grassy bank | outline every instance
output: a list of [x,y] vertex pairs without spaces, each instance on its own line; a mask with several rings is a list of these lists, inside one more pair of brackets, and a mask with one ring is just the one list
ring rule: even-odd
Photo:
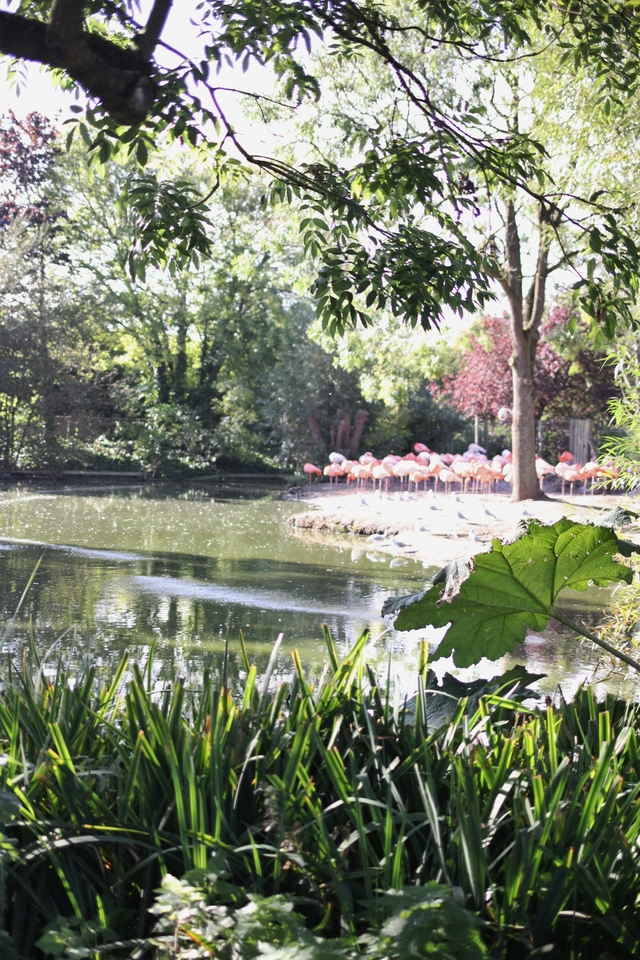
[[[142,671],[122,662],[109,687],[98,687],[91,669],[71,680],[61,665],[54,681],[46,679],[37,663],[8,670],[0,702],[0,736],[4,758],[0,814],[4,822],[1,916],[19,957],[38,957],[44,949],[57,956],[152,956],[147,940],[158,917],[150,912],[163,876],[188,877],[194,890],[221,909],[243,908],[248,895],[294,898],[267,902],[267,908],[293,902],[304,928],[320,939],[307,956],[332,948],[365,954],[368,947],[356,937],[389,925],[389,889],[401,889],[424,907],[441,890],[438,909],[477,919],[478,956],[620,958],[638,955],[640,934],[636,911],[640,888],[640,709],[610,697],[599,704],[590,691],[581,691],[574,703],[529,710],[522,705],[523,687],[513,675],[501,691],[490,688],[434,692],[426,666],[417,670],[417,698],[408,711],[373,676],[362,659],[364,637],[341,664],[328,636],[328,670],[312,688],[297,658],[295,683],[270,690],[249,663],[243,690],[232,694],[222,680],[205,675],[193,691],[177,678],[170,689],[154,690],[151,665]],[[450,942],[443,926],[437,956],[472,956]],[[170,944],[188,943],[204,957],[213,953],[176,928]],[[467,929],[454,917],[452,930]],[[0,945],[11,956],[8,937]]]

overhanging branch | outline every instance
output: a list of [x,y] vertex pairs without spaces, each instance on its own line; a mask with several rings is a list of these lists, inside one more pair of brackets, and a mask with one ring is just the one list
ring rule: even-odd
[[79,40],[84,32],[85,6],[85,0],[53,0],[49,21],[49,32],[58,38],[60,42],[67,43]]
[[63,70],[91,96],[99,100],[114,119],[125,126],[144,121],[155,98],[156,86],[151,78],[152,66],[136,47],[124,48],[97,34],[87,32],[82,27],[82,13],[85,6],[77,0],[58,0],[52,9],[52,18],[56,12],[56,21],[49,23],[0,10],[0,54],[22,60],[27,60]]
[[145,59],[150,59],[163,31],[168,15],[174,0],[155,0],[154,4],[144,29],[136,39],[136,47]]

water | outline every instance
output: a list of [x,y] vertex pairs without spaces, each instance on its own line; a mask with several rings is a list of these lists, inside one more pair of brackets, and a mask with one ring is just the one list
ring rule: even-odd
[[[321,623],[328,625],[341,652],[345,652],[365,627],[372,631],[367,656],[378,670],[390,670],[405,690],[411,687],[420,637],[435,638],[428,630],[397,634],[379,616],[384,598],[421,589],[429,573],[415,560],[394,568],[386,557],[357,549],[347,538],[321,538],[295,531],[285,521],[305,505],[280,499],[281,487],[263,484],[159,484],[133,487],[41,490],[14,488],[0,492],[0,611],[6,624],[11,618],[38,559],[43,558],[3,653],[18,657],[27,646],[31,622],[39,653],[48,651],[49,670],[59,654],[69,664],[87,658],[106,675],[125,649],[139,662],[146,660],[151,644],[156,644],[156,677],[161,680],[175,674],[196,675],[207,665],[219,670],[227,644],[230,676],[243,676],[238,637],[242,630],[250,657],[264,670],[277,635],[284,634],[275,676],[291,676],[291,651],[297,647],[307,668],[318,671],[326,658]],[[541,687],[551,692],[559,682],[569,692],[592,671],[596,658],[589,645],[581,646],[566,635],[549,633],[531,639],[511,657],[464,672],[465,676],[489,675],[516,662],[526,662],[531,670],[549,674]],[[602,609],[601,590],[575,597],[580,612],[590,606],[592,618]]]

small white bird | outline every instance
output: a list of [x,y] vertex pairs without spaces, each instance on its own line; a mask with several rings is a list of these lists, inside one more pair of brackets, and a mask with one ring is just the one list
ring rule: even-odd
[[440,508],[435,504],[431,504],[430,507],[431,511],[432,510],[438,511]]
[[451,497],[454,501],[459,502],[463,502],[460,496],[454,493],[451,493]]
[[483,511],[486,515],[490,517],[495,518],[495,515],[489,510],[487,506],[483,506]]
[[417,527],[419,532],[428,532],[428,528],[424,525],[422,524]]
[[523,508],[522,511],[522,516],[531,516],[530,512],[525,508]]
[[460,519],[465,520],[469,519],[460,511],[457,511],[457,517]]
[[368,542],[373,542],[380,541],[385,539],[387,538],[383,535],[375,533],[367,537]]
[[369,502],[368,501],[365,497],[361,497],[360,500],[360,504],[364,506],[369,506]]
[[394,558],[390,564],[390,568],[395,568],[406,565],[409,562],[401,558]]
[[476,532],[470,531],[468,535],[469,540],[473,542],[481,542],[481,538],[477,536]]
[[408,544],[398,539],[394,538],[393,543],[397,546],[403,548],[408,546]]
[[382,556],[370,553],[366,554],[367,559],[373,562],[386,562],[387,558]]

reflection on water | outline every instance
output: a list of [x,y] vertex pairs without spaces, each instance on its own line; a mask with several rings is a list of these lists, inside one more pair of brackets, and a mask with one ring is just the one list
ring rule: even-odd
[[[403,689],[411,688],[420,638],[437,639],[435,630],[396,634],[379,616],[384,598],[421,589],[429,572],[412,559],[393,564],[388,557],[355,548],[348,540],[304,537],[285,524],[288,517],[304,505],[278,499],[278,488],[195,483],[187,485],[156,484],[142,487],[43,491],[15,488],[0,493],[0,609],[6,624],[39,557],[42,561],[5,653],[19,654],[26,642],[31,620],[39,650],[45,650],[70,628],[55,650],[69,663],[87,657],[106,673],[125,648],[141,661],[155,641],[158,678],[177,672],[194,676],[206,666],[219,669],[227,642],[230,678],[242,676],[238,637],[242,630],[250,655],[263,670],[277,635],[285,635],[276,672],[281,677],[291,675],[290,651],[296,647],[308,667],[319,669],[326,658],[320,623],[327,624],[344,653],[364,628],[371,629],[368,658],[379,670],[398,678]],[[543,638],[532,637],[513,656],[460,673],[465,676],[486,676],[524,661],[531,671],[549,674],[541,686],[550,692],[560,683],[568,694],[591,672],[598,656],[565,634],[548,632]],[[602,607],[601,591],[572,597],[573,614],[596,618]],[[441,672],[450,665],[433,664]]]
[[68,636],[64,642],[66,654],[76,656],[89,652],[106,666],[128,648],[139,659],[156,640],[159,664],[190,673],[219,662],[227,638],[234,659],[241,629],[253,657],[265,665],[277,634],[284,632],[281,669],[290,670],[290,650],[297,646],[306,663],[324,660],[321,623],[328,624],[340,648],[345,651],[366,626],[377,636],[387,628],[379,615],[382,602],[389,593],[415,591],[424,581],[424,569],[412,560],[400,571],[391,568],[387,557],[382,563],[352,551],[350,543],[319,544],[301,539],[285,522],[301,505],[279,499],[264,488],[201,485],[152,485],[140,488],[69,490],[52,493],[13,489],[0,494],[0,533],[4,576],[0,582],[0,604],[5,621],[10,618],[38,557],[44,557],[21,616],[14,646],[22,643],[30,616],[33,620],[39,645],[43,649],[72,624],[76,629],[74,653]]

